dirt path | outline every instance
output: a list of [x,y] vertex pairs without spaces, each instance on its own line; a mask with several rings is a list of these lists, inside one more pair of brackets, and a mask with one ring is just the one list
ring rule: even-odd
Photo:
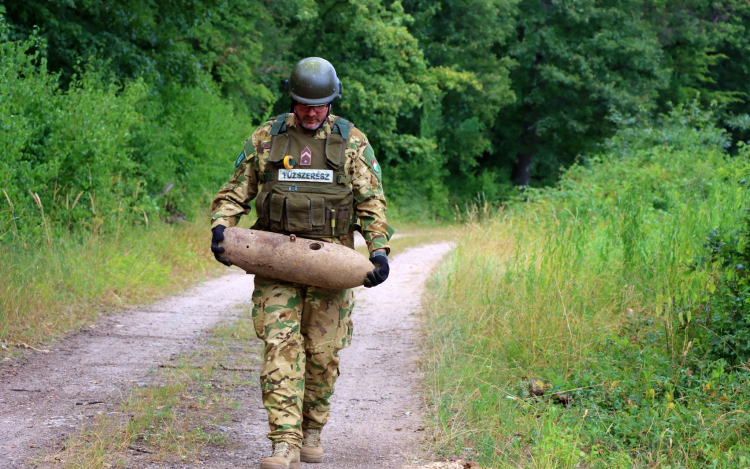
[[233,314],[234,306],[249,301],[252,290],[252,277],[239,270],[234,270],[225,276],[206,282],[187,292],[144,308],[113,315],[55,345],[48,354],[33,352],[17,363],[2,364],[0,375],[0,467],[23,467],[39,453],[53,449],[65,436],[78,429],[83,421],[97,412],[108,411],[129,387],[147,385],[152,377],[148,370],[157,368],[158,364],[190,348],[199,339],[201,332]]
[[[201,332],[223,320],[229,320],[238,310],[232,307],[250,302],[253,277],[234,271],[223,277],[207,282],[184,294],[144,308],[112,316],[56,345],[49,354],[33,353],[20,362],[2,366],[0,373],[0,467],[24,467],[42,452],[46,453],[94,413],[108,411],[130,387],[149,384],[149,370],[179,353],[192,349],[201,339]],[[390,280],[376,289],[357,289],[357,307],[354,313],[354,344],[342,352],[341,375],[333,401],[332,418],[323,435],[327,451],[326,463],[313,466],[318,469],[403,467],[421,460],[422,410],[416,362],[417,357],[418,323],[414,313],[419,310],[425,279],[450,248],[448,242],[411,249],[393,257]],[[231,456],[222,461],[220,452],[212,452],[211,460],[202,462],[201,467],[236,467],[239,458],[249,467],[255,467],[269,449],[264,412],[260,408],[260,394],[257,388],[247,390],[249,411],[227,432],[232,444]]]

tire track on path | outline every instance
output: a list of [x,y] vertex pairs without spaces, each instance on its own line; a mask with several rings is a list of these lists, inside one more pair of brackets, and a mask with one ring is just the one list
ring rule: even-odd
[[328,457],[324,464],[307,466],[319,469],[359,468],[364,469],[399,468],[430,456],[424,452],[424,402],[421,390],[421,373],[417,370],[420,356],[420,315],[426,279],[452,247],[448,242],[409,249],[394,257],[389,278],[382,286],[371,289],[359,288],[356,294],[358,304],[354,314],[354,336],[352,345],[341,352],[341,377],[337,383],[332,418],[322,434]]

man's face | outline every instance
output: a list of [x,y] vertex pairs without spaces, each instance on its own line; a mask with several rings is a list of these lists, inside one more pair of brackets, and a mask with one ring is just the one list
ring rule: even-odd
[[310,130],[315,130],[323,123],[328,113],[329,105],[317,106],[309,106],[298,103],[295,106],[295,112],[299,124],[304,128]]

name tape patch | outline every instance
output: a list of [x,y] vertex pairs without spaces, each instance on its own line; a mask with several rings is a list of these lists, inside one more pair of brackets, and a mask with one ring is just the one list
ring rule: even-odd
[[333,170],[294,169],[288,170],[282,168],[279,172],[279,181],[305,181],[310,182],[333,183]]

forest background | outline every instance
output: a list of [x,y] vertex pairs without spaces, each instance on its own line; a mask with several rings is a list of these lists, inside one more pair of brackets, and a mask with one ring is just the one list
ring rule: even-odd
[[435,238],[437,222],[459,219],[465,226],[452,253],[433,278],[426,316],[426,385],[437,450],[470,456],[490,467],[575,467],[747,467],[750,453],[750,220],[750,146],[750,2],[743,0],[588,0],[286,1],[235,0],[179,1],[0,1],[0,354],[46,342],[95,319],[100,313],[166,295],[223,269],[208,251],[208,206],[214,193],[227,181],[243,142],[261,122],[290,108],[280,85],[300,58],[319,55],[334,63],[345,90],[333,109],[366,132],[382,165],[391,221],[433,221],[425,236]]
[[[14,209],[0,221],[3,244],[13,238],[11,227],[43,235],[43,230],[102,230],[119,223],[147,223],[149,217],[191,218],[225,182],[243,142],[258,124],[290,107],[280,85],[296,61],[307,56],[323,56],[335,64],[345,90],[333,111],[351,120],[368,135],[384,168],[392,215],[411,219],[450,218],[453,209],[479,194],[488,201],[503,201],[516,194],[518,185],[545,186],[555,183],[562,169],[599,151],[603,142],[624,126],[646,127],[673,106],[694,102],[718,105],[717,120],[742,141],[750,102],[747,53],[750,48],[750,4],[742,0],[719,1],[695,0],[540,1],[536,0],[382,1],[132,1],[55,0],[0,3],[0,122],[0,175],[5,201]],[[40,224],[40,206],[54,227]]]

